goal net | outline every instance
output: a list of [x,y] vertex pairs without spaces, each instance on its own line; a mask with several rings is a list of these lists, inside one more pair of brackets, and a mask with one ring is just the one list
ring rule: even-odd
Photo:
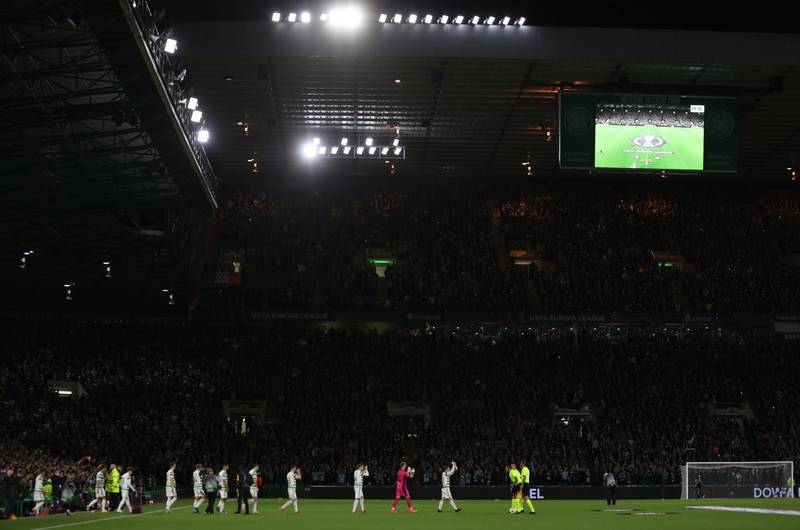
[[706,498],[794,498],[794,469],[792,460],[764,462],[688,462],[682,468],[682,499]]

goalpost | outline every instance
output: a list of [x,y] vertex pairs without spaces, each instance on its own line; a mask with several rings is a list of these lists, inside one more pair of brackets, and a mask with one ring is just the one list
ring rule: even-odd
[[688,462],[681,467],[682,483],[682,499],[697,498],[696,480],[700,474],[702,485],[701,492],[703,498],[793,498],[795,485],[794,480],[794,461],[754,461],[752,462]]

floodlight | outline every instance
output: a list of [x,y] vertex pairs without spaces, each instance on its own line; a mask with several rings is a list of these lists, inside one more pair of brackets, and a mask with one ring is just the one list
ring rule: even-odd
[[388,154],[389,148],[387,147],[383,147],[381,150],[381,154],[384,155]]
[[274,22],[279,22],[281,19],[281,14],[278,12],[273,12],[272,15],[271,20]]
[[343,154],[345,155],[349,155],[351,151],[351,147],[349,146],[345,146],[343,149]]
[[369,138],[366,138],[365,143],[366,146],[372,146],[373,144],[373,140],[371,137],[367,137]]
[[471,24],[476,25],[478,24],[480,20],[478,16],[476,15],[477,16],[473,16],[471,20]]
[[408,22],[411,24],[415,24],[417,21],[417,15],[415,14],[410,14],[408,18]]
[[490,25],[494,24],[495,20],[496,20],[494,16],[489,16],[485,21],[486,25]]
[[312,139],[314,145],[320,145],[320,138],[318,137],[314,137],[313,140]]
[[380,14],[378,19],[380,23],[386,23],[388,18],[386,14]]
[[196,110],[198,106],[198,99],[193,97],[190,97],[188,101],[187,107],[191,110]]
[[320,16],[320,21],[325,22],[326,22],[328,18],[328,14],[326,13],[322,13]]
[[376,151],[377,148],[373,146],[369,148],[369,153],[370,155],[374,155]]
[[362,146],[358,146],[356,150],[356,154],[358,155],[362,155],[364,151],[364,147]]
[[326,147],[324,146],[320,146],[318,149],[318,154],[321,155],[325,155],[326,153]]
[[346,146],[348,143],[348,138],[344,137],[341,140],[340,144],[343,146]]
[[519,26],[523,26],[524,25],[526,20],[525,17],[521,17],[514,23]]
[[295,22],[297,18],[297,17],[296,13],[290,13],[288,16],[288,21],[291,22]]
[[351,6],[344,8],[336,8],[332,9],[329,16],[330,22],[333,26],[342,27],[349,29],[354,29],[360,25],[363,18],[361,11],[358,8]]
[[393,22],[396,23],[401,23],[402,21],[402,15],[400,14],[395,14],[393,18]]
[[459,15],[455,17],[454,21],[456,24],[460,24],[463,22],[464,18],[462,15]]
[[205,129],[201,129],[198,133],[198,139],[201,143],[205,143],[208,142],[210,136],[209,131]]
[[433,16],[429,14],[427,14],[424,18],[424,22],[427,24],[431,24],[433,20]]
[[399,156],[401,154],[402,150],[402,148],[398,147],[397,146],[394,150],[394,154],[395,156]]
[[202,111],[196,110],[194,110],[191,115],[191,118],[190,118],[192,122],[198,123],[201,121],[202,117]]
[[509,24],[511,18],[506,16],[501,19],[501,24],[505,26]]
[[439,20],[440,23],[443,24],[447,24],[449,20],[449,16],[447,15],[442,15]]
[[331,148],[331,154],[333,155],[337,155],[339,150],[338,146],[334,146],[332,147]]
[[164,51],[168,53],[173,54],[176,52],[177,48],[177,44],[178,44],[176,40],[172,38],[167,38],[165,42]]
[[397,147],[399,144],[399,138],[395,138],[393,141],[392,145],[395,147]]
[[311,16],[309,12],[302,12],[300,16],[301,23],[309,23],[311,20]]

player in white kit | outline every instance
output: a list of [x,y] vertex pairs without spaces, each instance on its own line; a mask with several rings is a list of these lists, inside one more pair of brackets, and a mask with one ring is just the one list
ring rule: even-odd
[[258,493],[258,472],[260,467],[257,463],[249,472],[251,479],[250,494],[252,501],[252,508],[251,512],[254,514],[258,513],[257,509]]
[[42,507],[43,507],[45,503],[44,490],[44,473],[39,473],[35,478],[33,496],[33,501],[36,503],[33,509],[33,513],[38,516]]
[[192,475],[194,500],[193,507],[194,513],[199,513],[199,509],[205,498],[202,473],[203,466],[198,463],[195,470]]
[[218,475],[219,485],[220,486],[219,493],[220,499],[218,505],[218,511],[221,515],[225,513],[224,509],[225,503],[228,497],[228,474],[229,466],[226,464],[222,466],[222,467]]
[[95,484],[95,499],[88,504],[86,508],[87,511],[94,507],[95,505],[99,505],[101,509],[101,512],[107,512],[106,503],[105,480],[106,482],[105,468],[105,464],[100,464],[96,475]]
[[437,512],[441,513],[443,508],[444,501],[448,500],[455,513],[461,511],[455,503],[450,490],[450,480],[452,476],[458,469],[454,461],[448,465],[445,465],[443,472],[441,476],[442,483],[441,498],[438,507]]
[[131,514],[132,512],[132,508],[129,496],[131,492],[137,492],[133,484],[133,469],[129,466],[125,472],[121,477],[121,481],[120,485],[121,489],[121,500],[116,510],[118,513],[122,513],[122,507],[126,506]]
[[170,513],[171,506],[177,501],[177,491],[175,473],[176,463],[172,462],[166,474],[166,499],[165,512]]
[[283,512],[288,506],[293,505],[295,514],[299,511],[296,490],[296,482],[301,479],[301,473],[297,466],[292,465],[286,476],[287,482],[287,501],[281,506],[280,511]]
[[364,497],[363,493],[364,477],[369,477],[368,465],[359,463],[356,470],[354,472],[354,501],[352,511],[352,513],[356,513],[357,508],[360,506],[360,510],[363,514],[366,512],[364,504]]

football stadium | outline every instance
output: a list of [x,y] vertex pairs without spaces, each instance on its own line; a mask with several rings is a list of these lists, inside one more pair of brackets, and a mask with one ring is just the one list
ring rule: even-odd
[[787,529],[800,527],[800,392],[800,36],[790,17],[733,21],[675,9],[643,22],[639,11],[511,2],[426,5],[406,1],[4,0],[0,2],[0,219],[0,322],[0,529],[435,529],[475,530],[504,525],[554,529]]

